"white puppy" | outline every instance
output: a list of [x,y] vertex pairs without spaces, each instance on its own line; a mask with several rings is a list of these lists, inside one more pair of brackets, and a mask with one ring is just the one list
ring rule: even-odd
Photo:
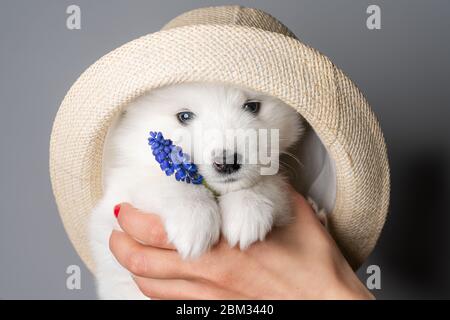
[[[289,219],[291,211],[289,199],[286,195],[287,182],[278,171],[278,156],[299,140],[303,131],[303,120],[293,108],[276,99],[254,92],[224,85],[195,83],[169,86],[155,90],[131,103],[115,122],[110,130],[105,146],[103,175],[104,179],[104,194],[91,215],[90,228],[91,247],[97,268],[98,294],[103,299],[131,299],[144,298],[132,280],[129,273],[118,264],[110,252],[108,244],[111,231],[118,226],[112,211],[115,204],[127,202],[144,211],[159,214],[163,221],[170,241],[184,258],[197,258],[217,241],[221,232],[231,246],[239,245],[243,250],[255,241],[263,240],[273,225],[286,223]],[[177,181],[173,176],[167,177],[154,158],[147,142],[149,131],[159,131],[189,154],[210,188]],[[230,133],[246,132],[248,139],[239,139],[239,134],[233,137]],[[263,155],[270,159],[263,164]],[[218,194],[217,199],[210,189]]]

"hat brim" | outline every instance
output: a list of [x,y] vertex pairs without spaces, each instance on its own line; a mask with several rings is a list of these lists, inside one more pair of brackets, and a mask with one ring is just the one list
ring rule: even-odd
[[66,230],[76,250],[91,271],[96,271],[89,248],[87,228],[88,219],[93,207],[102,195],[102,164],[103,146],[107,131],[115,116],[135,98],[155,88],[182,82],[220,82],[241,86],[273,96],[294,107],[309,123],[318,135],[335,163],[336,175],[336,201],[329,220],[331,233],[351,265],[356,268],[363,262],[374,247],[384,223],[388,209],[390,184],[388,162],[384,139],[378,123],[367,102],[355,85],[326,57],[298,40],[276,33],[249,27],[225,25],[197,25],[171,29],[144,36],[128,43],[104,56],[87,69],[72,86],[63,101],[55,119],[50,144],[50,172],[53,189],[59,211]]

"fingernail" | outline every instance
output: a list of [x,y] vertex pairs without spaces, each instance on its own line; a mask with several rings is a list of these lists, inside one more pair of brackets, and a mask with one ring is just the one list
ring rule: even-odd
[[119,214],[120,208],[120,204],[117,204],[114,208],[114,216],[117,218]]

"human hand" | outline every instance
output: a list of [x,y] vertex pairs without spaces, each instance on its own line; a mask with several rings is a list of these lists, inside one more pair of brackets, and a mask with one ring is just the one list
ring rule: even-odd
[[145,295],[158,299],[373,299],[372,295],[359,280],[337,247],[334,241],[316,217],[314,212],[306,200],[296,192],[292,191],[295,219],[292,224],[274,229],[263,242],[257,242],[244,251],[229,247],[225,240],[221,239],[213,249],[195,260],[183,260],[168,240],[162,223],[158,215],[143,213],[125,203],[121,205],[118,221],[123,231],[113,231],[110,240],[110,249],[120,264],[131,272],[136,283]]

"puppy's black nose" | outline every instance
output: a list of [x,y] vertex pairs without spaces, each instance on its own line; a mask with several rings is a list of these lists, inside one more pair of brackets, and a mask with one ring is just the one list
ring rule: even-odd
[[239,170],[241,166],[241,157],[238,153],[234,153],[232,156],[228,156],[226,150],[223,150],[223,152],[222,157],[216,157],[213,162],[213,165],[216,171],[223,174],[230,174]]

